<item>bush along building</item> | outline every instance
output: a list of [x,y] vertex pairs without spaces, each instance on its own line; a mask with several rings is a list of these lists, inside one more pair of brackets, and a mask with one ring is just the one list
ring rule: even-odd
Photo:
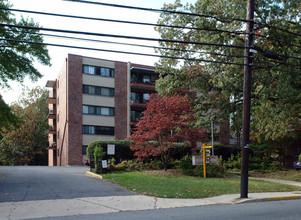
[[[142,112],[146,109],[146,102],[149,100],[150,94],[155,92],[155,82],[159,75],[155,71],[155,67],[138,64],[93,58],[69,54],[56,80],[49,80],[46,85],[50,90],[47,100],[49,110],[47,115],[49,126],[48,138],[49,142],[48,153],[48,166],[82,165],[86,158],[86,148],[92,141],[99,140],[111,140],[113,139],[122,140],[130,136],[131,129],[135,126],[136,120],[142,116]],[[220,127],[220,138],[225,144],[229,144],[229,129]]]

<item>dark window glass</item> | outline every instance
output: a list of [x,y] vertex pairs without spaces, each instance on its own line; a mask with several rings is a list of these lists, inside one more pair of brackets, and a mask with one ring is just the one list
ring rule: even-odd
[[82,154],[85,155],[87,154],[87,148],[88,146],[87,145],[83,145],[82,148]]
[[97,126],[91,126],[83,125],[83,134],[88,134],[105,135],[114,135],[114,127]]

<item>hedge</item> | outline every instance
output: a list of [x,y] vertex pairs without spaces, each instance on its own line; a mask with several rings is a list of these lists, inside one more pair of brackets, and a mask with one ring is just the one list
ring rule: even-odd
[[132,141],[122,140],[98,140],[89,144],[89,145],[87,149],[87,156],[90,161],[90,157],[94,157],[94,154],[95,148],[100,147],[101,147],[106,154],[103,158],[104,159],[109,159],[111,155],[107,155],[107,145],[110,144],[114,144],[115,146],[115,155],[113,155],[113,157],[116,161],[118,163],[125,160],[132,160],[134,157],[134,152],[130,150],[130,145],[134,144],[133,143]]

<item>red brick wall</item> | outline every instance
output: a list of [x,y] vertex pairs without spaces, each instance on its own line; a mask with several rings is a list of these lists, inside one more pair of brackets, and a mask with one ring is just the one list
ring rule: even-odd
[[70,55],[69,53],[68,58],[68,114],[67,119],[68,117],[68,132],[66,137],[68,141],[68,160],[67,165],[82,165],[82,56]]
[[127,63],[121,62],[115,62],[115,135],[116,139],[122,140],[123,139],[127,137],[128,133],[127,134],[128,122],[127,118],[128,116],[128,85],[127,80],[128,82],[127,71]]

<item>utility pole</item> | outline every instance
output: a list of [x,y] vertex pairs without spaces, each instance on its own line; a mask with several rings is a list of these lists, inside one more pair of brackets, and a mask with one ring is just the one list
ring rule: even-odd
[[241,198],[248,198],[248,178],[249,156],[249,147],[250,125],[250,119],[251,97],[251,93],[252,65],[251,67],[252,61],[252,54],[250,50],[253,46],[254,16],[254,0],[248,0],[247,5],[247,14],[246,18],[249,22],[246,23],[245,56],[244,65],[245,63],[244,70],[244,77],[243,98],[244,96],[243,105],[243,115],[242,130],[243,128],[242,135],[242,151],[241,172]]

